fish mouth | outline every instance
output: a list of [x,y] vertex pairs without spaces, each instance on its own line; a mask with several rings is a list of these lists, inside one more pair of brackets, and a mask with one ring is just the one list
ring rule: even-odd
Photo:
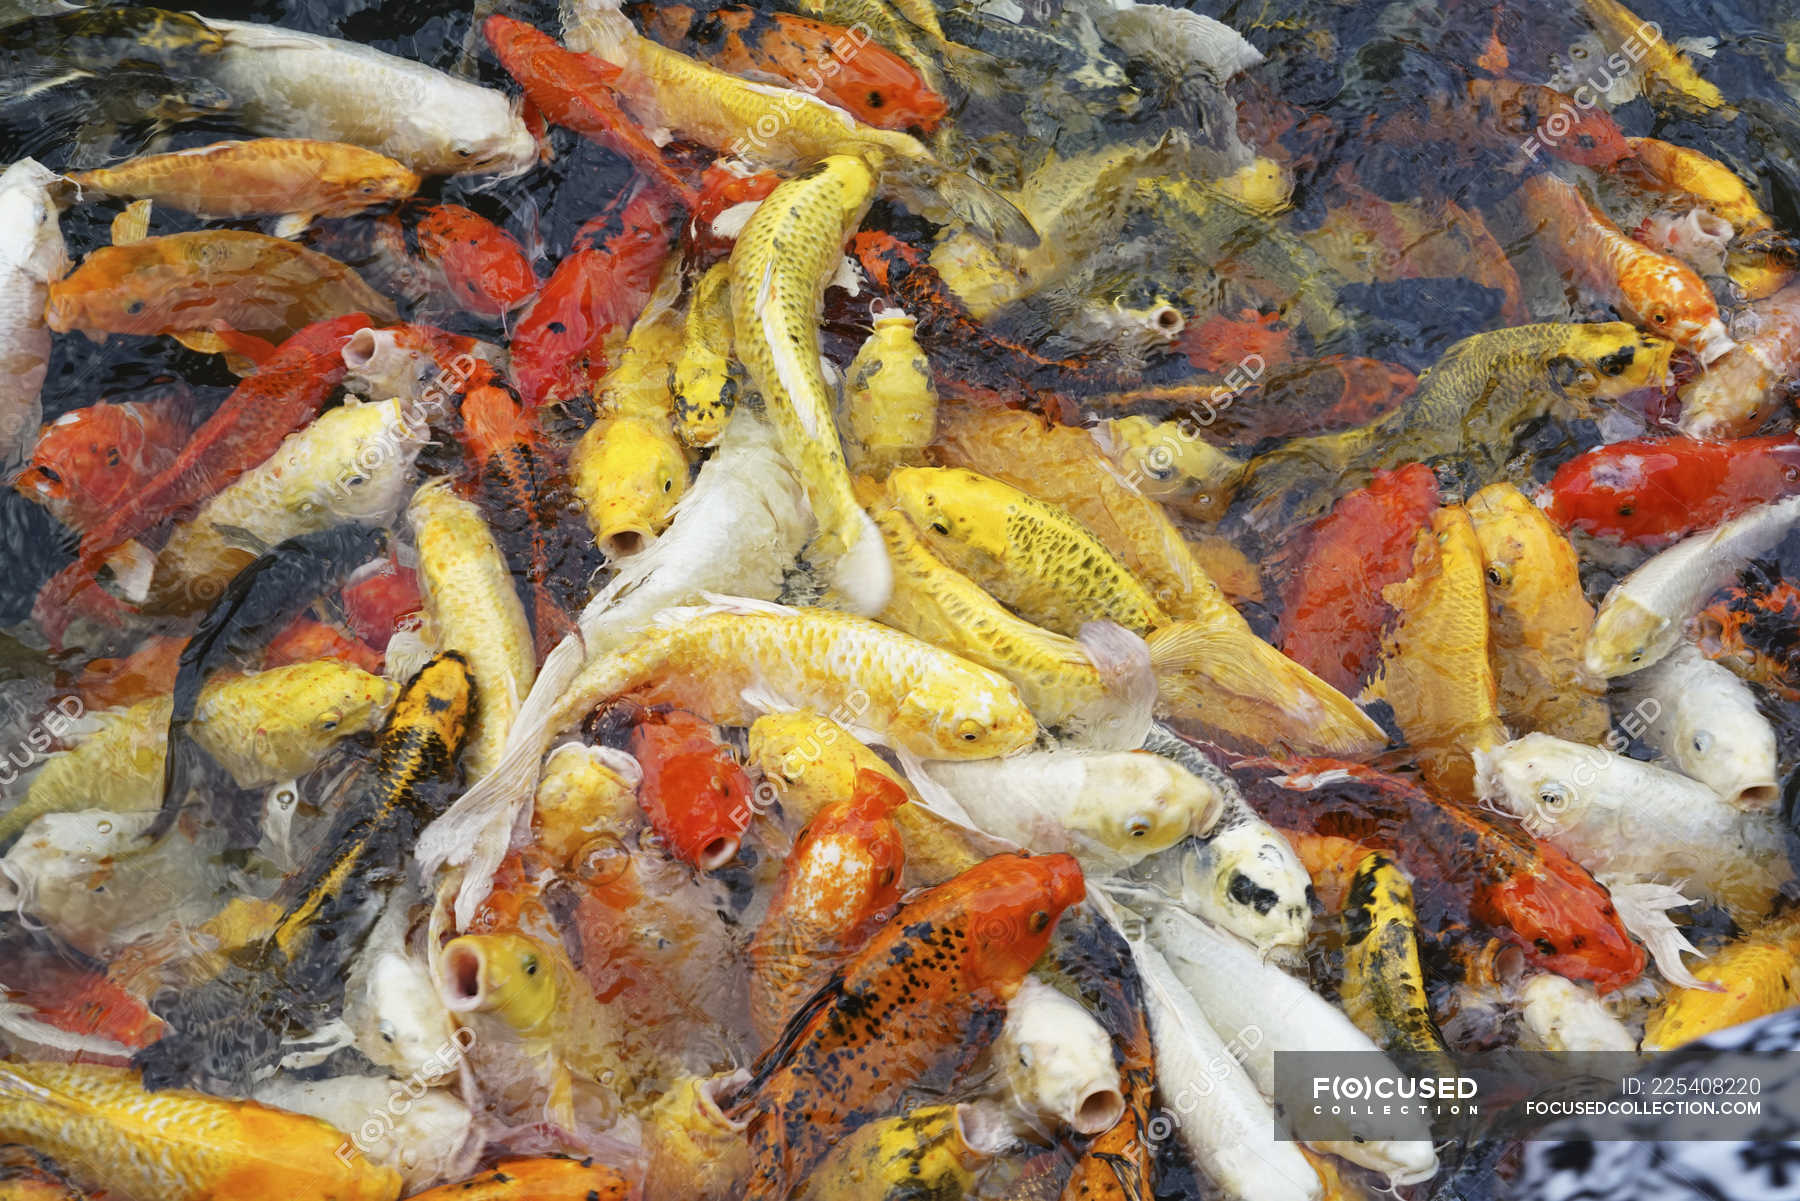
[[444,949],[443,966],[443,981],[446,1006],[453,1012],[472,1012],[484,1008],[489,1000],[485,955],[478,947],[459,938]]
[[1704,366],[1709,366],[1715,361],[1736,347],[1736,343],[1727,332],[1722,321],[1715,317],[1700,328],[1694,336],[1690,349]]
[[696,853],[696,863],[702,871],[711,871],[721,867],[728,863],[737,855],[741,842],[736,836],[718,835],[707,840]]
[[695,1089],[696,1109],[703,1119],[733,1134],[741,1134],[748,1130],[749,1118],[736,1119],[727,1114],[722,1103],[731,1100],[751,1079],[751,1073],[745,1069],[738,1069],[731,1073],[710,1078],[698,1084]]
[[1122,1095],[1117,1088],[1102,1085],[1081,1096],[1069,1118],[1069,1126],[1078,1133],[1086,1135],[1100,1134],[1110,1129],[1123,1117],[1126,1106]]
[[619,559],[640,553],[655,541],[656,535],[646,525],[632,524],[607,532],[599,541],[600,547],[608,559]]
[[1726,798],[1733,808],[1745,811],[1767,811],[1775,809],[1780,801],[1780,789],[1776,782],[1768,781],[1745,785],[1739,788],[1733,795]]

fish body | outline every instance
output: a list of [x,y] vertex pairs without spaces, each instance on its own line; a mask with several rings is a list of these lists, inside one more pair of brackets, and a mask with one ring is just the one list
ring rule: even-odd
[[346,315],[363,314],[385,322],[397,319],[393,305],[342,263],[285,240],[247,231],[211,229],[149,238],[132,243],[96,248],[73,273],[51,287],[45,314],[50,329],[60,332],[78,330],[97,337],[111,333],[149,335],[224,328],[281,341],[310,325]]
[[747,1081],[748,1072],[740,1071],[707,1077],[683,1077],[653,1105],[643,1138],[647,1162],[643,1185],[643,1201],[679,1201],[724,1194],[736,1187],[748,1168],[748,1148],[743,1136],[747,1125],[726,1116],[719,1101]]
[[50,287],[69,271],[69,262],[58,219],[58,209],[49,189],[56,177],[36,161],[26,157],[0,171],[0,245],[0,381],[0,469],[10,473],[23,462],[42,418],[41,389],[50,356],[50,331],[44,315]]
[[550,122],[568,128],[622,155],[673,198],[692,209],[695,190],[668,165],[657,145],[621,110],[612,90],[620,70],[588,55],[574,53],[527,23],[496,14],[483,21],[483,34],[508,73],[520,83],[532,104]]
[[712,723],[686,712],[651,713],[632,727],[629,746],[643,773],[638,798],[652,826],[675,856],[706,872],[724,865],[736,855],[740,835],[748,820],[751,783]]
[[1419,954],[1418,921],[1413,905],[1411,885],[1402,871],[1385,856],[1375,852],[1364,859],[1353,875],[1343,914],[1345,955],[1343,992],[1346,1011],[1359,1027],[1390,1053],[1413,1065],[1442,1067],[1448,1064],[1448,1049],[1433,1020]]
[[785,454],[798,470],[821,530],[819,554],[834,565],[836,587],[858,613],[879,612],[891,587],[891,571],[881,538],[856,501],[835,420],[835,398],[821,371],[818,327],[824,291],[841,257],[846,239],[855,231],[873,198],[876,171],[862,158],[838,154],[777,187],[757,208],[731,252],[731,309],[736,352],[763,398]]
[[1655,97],[1666,99],[1692,111],[1705,112],[1728,109],[1718,88],[1698,74],[1682,52],[1663,38],[1657,26],[1641,19],[1618,0],[1583,0],[1584,16],[1608,45],[1621,45],[1634,62],[1640,57],[1644,60],[1637,69],[1646,92]]
[[1418,535],[1427,526],[1439,500],[1436,475],[1421,464],[1410,464],[1393,471],[1378,471],[1369,485],[1345,495],[1312,530],[1303,556],[1291,574],[1284,600],[1280,642],[1282,651],[1346,694],[1357,692],[1378,663],[1382,630],[1394,613],[1382,595],[1387,586],[1399,584],[1410,576]]
[[1706,655],[1750,683],[1758,684],[1786,700],[1800,700],[1800,669],[1789,633],[1800,618],[1800,588],[1782,581],[1767,587],[1729,587],[1694,620],[1697,647]]
[[858,771],[855,794],[822,810],[810,820],[785,861],[766,915],[749,946],[751,1014],[760,1046],[772,1046],[792,1016],[873,933],[898,903],[905,856],[901,834],[891,819],[893,811],[909,802],[909,793],[896,782],[873,770]]
[[1522,733],[1539,730],[1579,742],[1599,742],[1609,725],[1603,683],[1588,672],[1582,657],[1594,614],[1580,586],[1578,554],[1552,521],[1511,483],[1488,485],[1465,503],[1481,553],[1488,605],[1489,664],[1496,681],[1499,719],[1510,729]]
[[730,296],[731,270],[728,262],[715,263],[695,282],[685,320],[681,350],[674,363],[672,383],[676,432],[687,446],[698,448],[712,447],[719,439],[736,403],[738,387],[730,369],[733,338]]
[[588,380],[605,362],[604,340],[608,332],[634,324],[650,297],[655,280],[672,244],[675,222],[671,204],[652,189],[640,189],[599,217],[592,231],[597,245],[577,246],[555,268],[531,306],[517,320],[510,343],[512,377],[527,407],[569,399],[588,390]]
[[155,69],[173,72],[187,71],[224,49],[223,35],[194,15],[147,7],[116,10],[52,12],[32,15],[6,25],[0,48],[9,65],[28,78],[34,59],[52,59],[60,66],[102,72],[124,69]]
[[[1139,744],[1155,697],[1146,653],[1125,630],[1102,637],[1090,626],[1081,643],[1018,618],[972,580],[939,559],[905,515],[869,483],[869,511],[886,542],[894,574],[894,588],[879,618],[885,623],[1003,674],[1019,688],[1022,699],[1041,724],[1061,729],[1084,745],[1129,749]],[[868,482],[859,480],[859,495]]]
[[1215,519],[1222,516],[1242,471],[1243,463],[1198,435],[1193,424],[1174,419],[1157,422],[1141,416],[1129,416],[1104,422],[1104,433],[1094,432],[1103,449],[1144,495],[1198,519]]
[[1680,431],[1693,438],[1726,439],[1755,433],[1775,413],[1777,402],[1784,400],[1783,383],[1800,369],[1800,282],[1784,288],[1751,306],[1757,318],[1756,329],[1743,338],[1735,349],[1681,388]]
[[932,1105],[919,1107],[906,1114],[870,1122],[842,1140],[807,1178],[800,1201],[898,1201],[909,1196],[965,1197],[974,1188],[977,1170],[992,1157],[973,1134],[974,1123],[963,1105]]
[[1693,148],[1651,138],[1629,138],[1630,156],[1619,165],[1619,173],[1635,183],[1646,184],[1664,195],[1698,203],[1703,209],[1729,223],[1735,235],[1755,234],[1775,228],[1773,221],[1763,209],[1750,187],[1725,165]]
[[1583,193],[1554,174],[1536,174],[1523,181],[1519,192],[1525,214],[1537,227],[1537,242],[1565,275],[1575,277],[1591,292],[1643,328],[1694,353],[1705,365],[1713,362],[1735,347],[1719,316],[1717,305],[1707,285],[1685,264],[1626,237]]
[[8,1101],[0,1110],[0,1134],[44,1151],[79,1174],[80,1183],[90,1188],[169,1201],[221,1201],[300,1193],[326,1201],[394,1201],[401,1193],[400,1174],[359,1155],[337,1155],[347,1137],[323,1121],[245,1101],[231,1101],[184,1090],[151,1094],[134,1071],[97,1065],[12,1062],[0,1066],[0,1090]]
[[1646,718],[1642,736],[1673,768],[1705,784],[1734,806],[1746,809],[1768,809],[1778,804],[1777,747],[1774,729],[1758,708],[1755,694],[1744,681],[1691,645],[1682,645],[1650,669],[1624,677],[1622,701],[1632,702],[1632,712]]
[[[1597,106],[1578,108],[1568,95],[1551,87],[1508,79],[1470,79],[1465,87],[1472,106],[1463,119],[1481,122],[1507,139],[1508,148],[1526,146],[1526,153],[1535,157],[1535,149],[1547,150],[1553,156],[1596,170],[1609,168],[1630,157],[1633,149],[1613,119]],[[1562,137],[1550,138],[1545,124],[1554,114],[1565,118],[1552,129],[1569,129]]]
[[938,400],[930,365],[913,334],[917,320],[903,313],[886,312],[875,318],[873,331],[854,357],[847,374],[845,400],[852,464],[858,471],[879,470],[894,463],[918,461],[935,433]]
[[1646,1021],[1643,1049],[1646,1053],[1667,1051],[1719,1031],[1800,1004],[1800,934],[1791,920],[1776,919],[1725,945],[1693,970],[1701,982],[1720,987],[1720,991],[1692,987],[1672,989]]
[[158,402],[100,403],[71,411],[44,427],[22,472],[12,481],[14,489],[45,505],[62,524],[83,533],[100,525],[113,510],[174,462],[190,432],[173,403]]
[[1492,664],[1482,549],[1468,511],[1451,506],[1433,514],[1430,529],[1419,533],[1415,547],[1413,574],[1405,581],[1384,589],[1384,597],[1397,613],[1395,624],[1384,639],[1381,669],[1364,696],[1387,701],[1416,756],[1427,784],[1455,796],[1468,797],[1472,780],[1471,752],[1498,746],[1508,736],[1499,716],[1496,679]]
[[1073,853],[1091,875],[1117,872],[1190,836],[1206,836],[1219,821],[1223,799],[1214,785],[1161,756],[1139,751],[1058,750],[1021,752],[1002,760],[925,764],[921,769],[932,784],[948,792],[981,829],[1034,850],[1055,850]]
[[610,1166],[596,1162],[593,1157],[547,1156],[499,1160],[491,1169],[470,1178],[412,1194],[412,1201],[628,1201],[631,1186],[625,1176]]
[[476,505],[457,497],[442,481],[431,481],[420,487],[408,505],[407,516],[418,552],[418,572],[425,603],[425,623],[429,642],[442,650],[458,652],[466,660],[479,689],[468,737],[467,766],[471,779],[478,779],[497,762],[520,704],[536,676],[536,663],[529,621],[500,548]]
[[221,51],[209,61],[208,76],[236,97],[239,119],[248,127],[265,135],[314,138],[350,143],[389,156],[422,175],[478,173],[517,174],[536,161],[536,142],[504,94],[359,44],[270,25],[216,19],[207,23],[225,38]]
[[1583,867],[1551,843],[1537,841],[1522,830],[1493,822],[1471,807],[1443,801],[1405,780],[1356,765],[1315,761],[1254,794],[1258,809],[1281,826],[1348,838],[1384,852],[1406,871],[1418,889],[1432,888],[1434,905],[1448,904],[1489,925],[1520,948],[1533,963],[1571,979],[1592,981],[1604,993],[1635,980],[1644,971],[1644,950],[1629,938],[1606,890]]
[[1521,1040],[1521,1046],[1527,1048],[1532,1039],[1545,1051],[1576,1053],[1599,1051],[1633,1053],[1638,1049],[1638,1038],[1602,1001],[1584,986],[1555,975],[1541,974],[1530,978],[1520,990],[1521,1017],[1530,1038]]
[[219,976],[158,1006],[172,1030],[133,1059],[151,1090],[204,1081],[214,1091],[246,1091],[254,1072],[280,1058],[277,1032],[284,1022],[335,1011],[341,998],[345,968],[380,915],[380,903],[402,875],[402,865],[420,830],[445,805],[474,709],[475,682],[461,656],[451,652],[434,657],[406,683],[377,736],[374,773],[336,814],[313,855],[275,897],[281,912],[264,934],[235,955]]
[[528,301],[538,290],[539,280],[522,247],[499,226],[461,205],[441,204],[430,207],[419,219],[415,228],[420,255],[443,273],[451,291],[465,311],[482,318],[498,320]]
[[111,167],[72,173],[67,177],[85,194],[145,199],[207,219],[226,220],[265,216],[292,217],[291,226],[300,227],[314,219],[347,217],[373,206],[401,201],[416,193],[421,177],[394,159],[355,145],[298,138],[265,138],[220,142],[171,153],[140,156]]
[[1765,914],[1777,891],[1791,876],[1778,823],[1770,814],[1733,808],[1707,786],[1687,777],[1597,748],[1582,746],[1534,733],[1485,754],[1479,774],[1481,795],[1547,832],[1545,837],[1594,873],[1645,878],[1661,873],[1687,880],[1691,887],[1742,917]]
[[150,613],[181,614],[209,606],[256,556],[253,545],[273,546],[302,535],[318,533],[340,522],[383,527],[395,516],[405,495],[406,477],[424,440],[423,432],[410,425],[407,413],[399,399],[374,404],[350,398],[283,442],[269,459],[248,471],[206,503],[193,520],[177,526],[159,553],[143,608]]
[[[1313,516],[1338,491],[1363,485],[1373,471],[1409,462],[1453,458],[1471,467],[1469,483],[1484,485],[1500,476],[1518,427],[1532,418],[1556,411],[1580,410],[1596,398],[1619,396],[1664,380],[1673,344],[1647,335],[1624,323],[1584,324],[1544,323],[1474,334],[1452,345],[1420,378],[1418,389],[1402,406],[1366,425],[1334,433],[1297,438],[1252,461],[1243,491],[1271,510],[1289,499],[1295,517]],[[1336,483],[1319,483],[1321,474]]]
[[782,1199],[823,1159],[833,1141],[882,1116],[903,1090],[954,1077],[999,1033],[1006,1005],[1043,951],[1061,912],[1085,895],[1080,870],[1068,855],[1000,855],[920,895],[891,921],[793,1018],[779,1042],[764,1056],[745,1092],[753,1160],[746,1198]]
[[1595,448],[1564,463],[1550,481],[1547,514],[1566,529],[1574,529],[1629,545],[1657,548],[1725,522],[1753,506],[1800,492],[1800,442],[1789,435],[1718,442],[1681,437],[1615,442]]
[[1748,561],[1778,543],[1800,516],[1800,497],[1790,497],[1746,511],[1706,533],[1694,535],[1655,555],[1613,586],[1599,608],[1584,655],[1589,670],[1608,678],[1653,666],[1680,641],[1685,623],[1699,613],[1709,597],[1732,581]]

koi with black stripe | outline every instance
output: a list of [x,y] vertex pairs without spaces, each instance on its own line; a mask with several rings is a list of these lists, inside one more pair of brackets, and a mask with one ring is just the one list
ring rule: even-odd
[[313,1030],[340,1002],[346,969],[379,916],[388,893],[400,879],[421,830],[448,806],[455,769],[474,713],[475,683],[463,656],[449,651],[429,661],[405,686],[379,736],[373,775],[339,811],[313,856],[276,899],[282,912],[263,935],[234,952],[220,975],[185,993],[159,995],[152,1004],[170,1031],[133,1058],[147,1089],[195,1086],[217,1093],[247,1094],[256,1073],[280,1059],[282,1039],[290,1027]]
[[1421,1070],[1454,1072],[1444,1039],[1433,1022],[1419,953],[1418,919],[1413,906],[1411,886],[1404,873],[1386,856],[1376,852],[1365,857],[1354,873],[1343,912],[1344,942],[1344,982],[1342,994],[1346,1014],[1379,1045]]

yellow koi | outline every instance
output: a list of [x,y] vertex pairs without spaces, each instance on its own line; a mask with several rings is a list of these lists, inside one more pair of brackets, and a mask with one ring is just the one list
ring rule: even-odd
[[890,310],[875,317],[872,334],[866,339],[851,364],[847,379],[846,404],[853,467],[857,470],[878,473],[896,464],[921,462],[921,454],[935,434],[938,399],[929,363],[915,336],[916,320],[903,312]]
[[737,402],[737,383],[732,374],[730,358],[733,340],[731,301],[731,266],[727,260],[713,265],[694,286],[685,321],[681,349],[674,362],[673,386],[676,433],[687,446],[701,448],[716,444]]
[[1693,975],[1705,983],[1722,989],[1672,988],[1647,1021],[1642,1049],[1647,1053],[1669,1050],[1704,1036],[1800,1004],[1800,923],[1784,918],[1731,943],[1694,968]]
[[1363,859],[1352,878],[1343,914],[1345,957],[1343,999],[1345,1013],[1384,1050],[1435,1066],[1448,1064],[1448,1048],[1432,1019],[1418,948],[1418,928],[1410,883],[1398,866],[1378,852]]

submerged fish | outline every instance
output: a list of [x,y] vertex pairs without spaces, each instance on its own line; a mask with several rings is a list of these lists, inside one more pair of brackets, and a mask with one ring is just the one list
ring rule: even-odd
[[1791,633],[1800,614],[1800,588],[1781,580],[1766,587],[1728,587],[1698,615],[1693,624],[1696,644],[1703,653],[1747,681],[1761,686],[1786,700],[1800,700],[1800,667]]
[[1800,1004],[1800,932],[1791,918],[1779,918],[1754,928],[1742,937],[1727,944],[1694,969],[1695,977],[1710,988],[1673,988],[1646,1020],[1643,1048],[1646,1053],[1665,1052],[1708,1035]]
[[42,429],[26,466],[12,482],[14,489],[45,505],[64,525],[83,533],[99,526],[113,510],[146,485],[173,462],[190,434],[189,427],[172,400],[96,404],[67,412]]
[[1792,284],[1751,306],[1756,319],[1754,330],[1741,339],[1737,347],[1682,387],[1680,431],[1693,438],[1727,439],[1755,433],[1774,413],[1778,404],[1785,400],[1784,383],[1800,369],[1800,283]]
[[501,1159],[488,1172],[411,1195],[411,1201],[629,1201],[630,1183],[618,1170],[595,1161],[593,1157],[547,1156],[542,1157]]
[[845,398],[848,446],[854,470],[878,472],[898,462],[918,462],[935,434],[938,399],[929,363],[912,333],[917,321],[903,312],[887,310],[874,317],[872,332],[854,357],[847,372]]
[[23,461],[42,418],[41,389],[48,366],[51,340],[44,313],[50,287],[69,271],[69,262],[58,220],[58,210],[49,189],[56,176],[34,160],[25,157],[0,172],[0,276],[0,408],[0,473],[10,474]]
[[539,280],[522,247],[506,231],[470,209],[460,205],[437,204],[420,216],[414,230],[421,258],[441,272],[464,311],[489,320],[500,320],[538,293]]
[[731,273],[729,262],[715,263],[693,284],[685,319],[681,350],[674,363],[672,379],[676,432],[687,446],[702,448],[713,446],[721,436],[737,401],[738,385],[732,369],[731,353],[733,337],[730,297]]

